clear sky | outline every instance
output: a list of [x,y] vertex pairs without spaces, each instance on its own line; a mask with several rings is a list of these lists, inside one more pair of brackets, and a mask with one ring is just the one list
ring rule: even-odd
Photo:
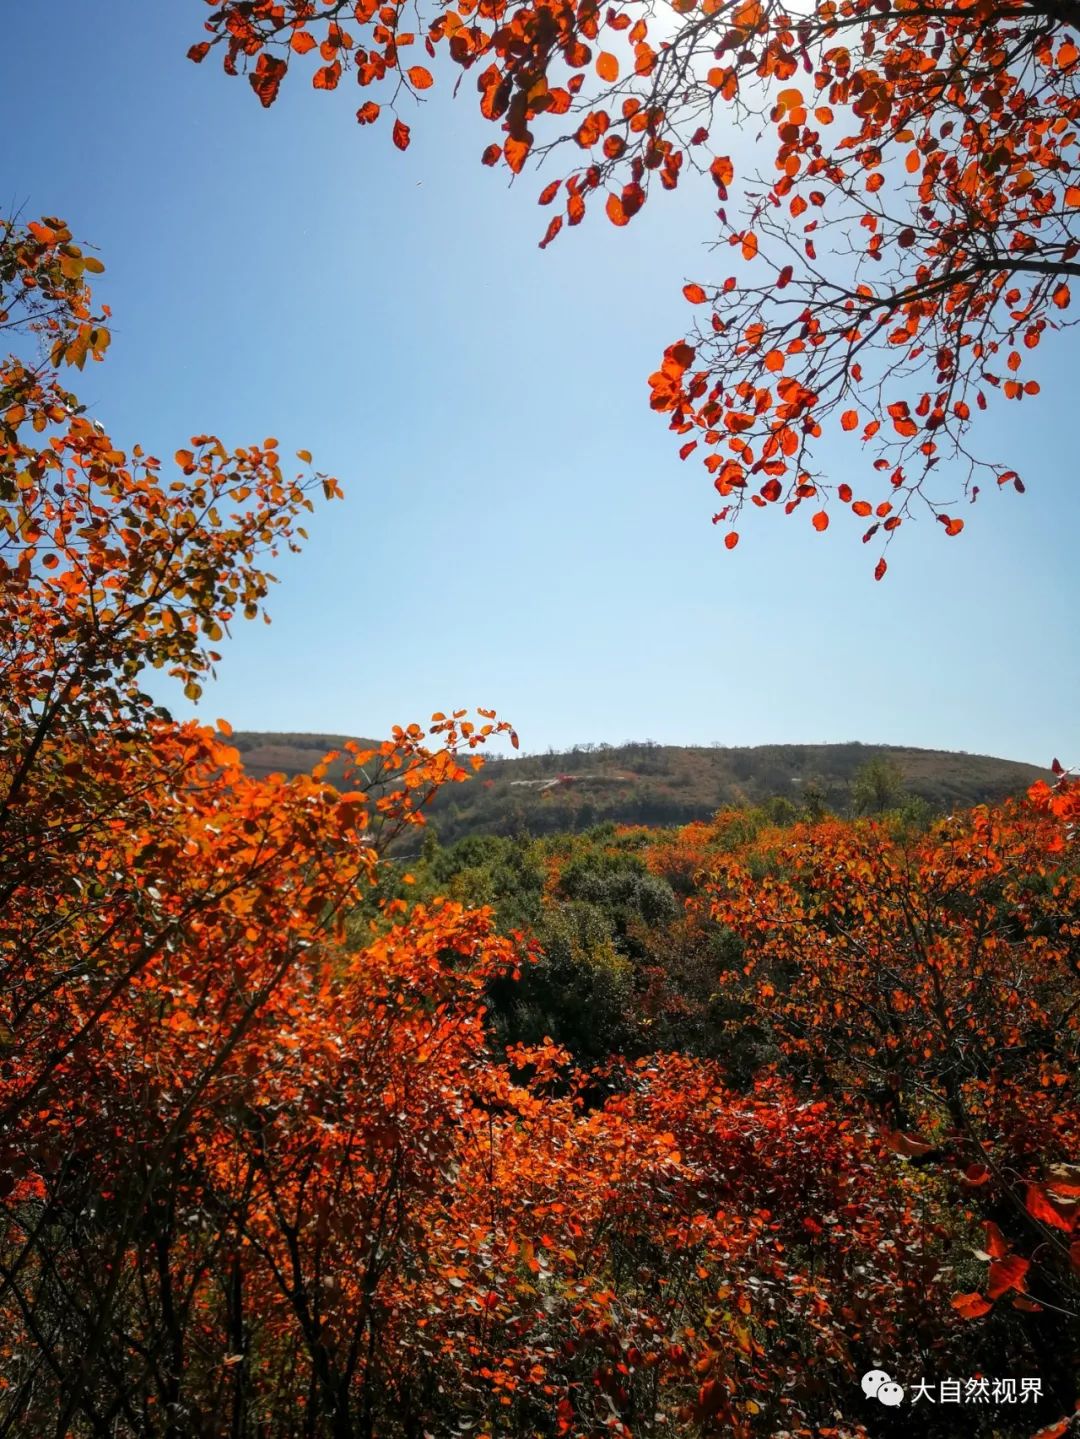
[[[713,187],[693,182],[656,198],[622,231],[596,213],[541,253],[536,172],[512,184],[478,163],[489,140],[468,76],[456,104],[445,85],[414,115],[411,150],[396,152],[384,123],[363,131],[353,120],[355,88],[328,97],[288,82],[272,111],[262,111],[245,81],[225,79],[215,56],[197,68],[184,55],[201,30],[201,0],[54,0],[8,6],[0,62],[4,208],[64,217],[107,263],[97,291],[114,308],[114,338],[107,363],[86,370],[77,389],[116,440],[168,457],[194,433],[216,432],[230,447],[275,435],[286,453],[305,446],[344,486],[346,501],[316,508],[304,553],[281,560],[270,625],[240,623],[197,713],[241,728],[377,735],[436,710],[483,704],[515,722],[526,751],[590,740],[737,744],[863,740],[991,753],[1038,763],[1080,761],[1076,382],[1080,336],[1052,336],[1039,351],[1042,397],[1007,407],[979,435],[982,452],[1020,468],[1028,494],[983,491],[957,540],[928,520],[904,526],[880,584],[854,518],[839,513],[823,536],[802,517],[754,516],[731,554],[710,522],[716,497],[697,459],[680,464],[675,439],[648,407],[646,377],[689,322],[682,283],[723,277],[711,254]],[[833,477],[859,486],[865,460],[840,440],[828,456]],[[157,692],[183,718],[193,710],[163,685]]]

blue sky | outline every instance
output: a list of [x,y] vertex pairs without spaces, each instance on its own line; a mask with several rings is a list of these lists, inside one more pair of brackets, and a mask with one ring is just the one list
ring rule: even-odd
[[[512,184],[478,163],[492,130],[478,119],[469,81],[455,104],[446,85],[412,115],[413,147],[400,155],[383,123],[363,131],[352,121],[355,89],[327,97],[287,83],[275,108],[263,112],[246,84],[183,58],[203,20],[199,0],[56,0],[10,8],[0,60],[0,112],[8,142],[0,204],[34,214],[59,214],[107,263],[98,289],[116,316],[110,358],[81,377],[80,394],[119,442],[167,455],[201,431],[237,446],[272,434],[341,479],[346,502],[318,507],[303,554],[279,561],[269,625],[240,623],[197,713],[241,728],[373,734],[450,707],[488,705],[514,721],[527,751],[591,740],[738,744],[861,740],[969,750],[1038,762],[1080,762],[1076,547],[1080,524],[1074,419],[1078,337],[1053,336],[1040,352],[1042,396],[993,416],[979,438],[984,453],[1020,468],[1028,494],[982,492],[957,540],[927,520],[903,529],[880,585],[854,519],[840,514],[820,537],[802,517],[756,516],[731,554],[710,522],[715,495],[700,464],[678,462],[675,439],[648,407],[646,377],[689,322],[682,283],[722,277],[711,254],[713,187],[692,182],[655,200],[623,231],[596,214],[543,252],[535,172]],[[862,488],[859,448],[838,443],[829,455],[832,476]],[[179,717],[193,711],[165,685],[157,688]]]

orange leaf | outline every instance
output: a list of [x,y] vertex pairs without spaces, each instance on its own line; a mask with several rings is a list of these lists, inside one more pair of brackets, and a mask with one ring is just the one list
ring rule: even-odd
[[841,417],[841,422],[842,428],[846,431],[850,431],[857,427],[858,423],[858,414],[856,410],[851,409],[844,412]]
[[[829,517],[825,511],[817,511],[812,518],[813,527],[819,532],[823,532],[829,526]],[[931,1145],[924,1148],[929,1149]]]
[[952,1306],[966,1319],[973,1319],[983,1316],[991,1310],[992,1304],[978,1293],[956,1294],[951,1301]]
[[716,184],[725,186],[731,183],[734,173],[733,164],[729,156],[718,156],[711,162],[710,171]]
[[516,174],[520,173],[524,165],[530,149],[530,142],[525,139],[516,139],[510,136],[504,144],[503,151],[508,167]]
[[310,33],[302,30],[298,30],[293,33],[290,42],[291,48],[298,54],[306,53],[316,46],[316,41]]
[[433,75],[423,66],[417,65],[409,68],[407,72],[408,79],[414,88],[418,90],[428,90],[433,84]]
[[691,283],[684,286],[683,291],[684,296],[689,303],[694,304],[701,304],[707,302],[707,296],[705,290],[699,285],[695,283]]
[[275,100],[287,68],[286,61],[264,53],[260,55],[254,72],[249,75],[249,82],[264,107],[268,108]]
[[1037,1431],[1031,1439],[1062,1439],[1071,1431],[1072,1423],[1071,1418],[1065,1418]]
[[920,1157],[930,1152],[934,1147],[933,1145],[906,1135],[899,1131],[892,1131],[885,1135],[885,1142],[889,1148],[899,1155],[909,1158]]
[[747,232],[744,236],[742,242],[742,254],[744,259],[751,260],[758,254],[758,242],[756,237],[753,232]]
[[619,66],[616,57],[608,52],[601,52],[597,59],[596,68],[599,77],[605,81],[612,82],[617,80],[619,72]]

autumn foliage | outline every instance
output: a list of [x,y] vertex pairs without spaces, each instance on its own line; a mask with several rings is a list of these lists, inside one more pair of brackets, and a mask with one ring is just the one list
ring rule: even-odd
[[[195,62],[217,52],[230,75],[245,74],[264,107],[292,74],[324,91],[358,83],[363,97],[356,119],[368,125],[390,111],[394,144],[409,145],[408,104],[434,83],[428,64],[442,49],[448,66],[474,73],[481,114],[501,130],[480,159],[518,174],[531,156],[551,151],[574,158],[538,199],[557,209],[540,244],[582,221],[590,204],[624,227],[659,190],[673,190],[689,171],[701,175],[718,202],[719,244],[736,261],[730,274],[683,288],[702,318],[688,337],[668,346],[650,382],[652,406],[682,439],[681,458],[699,450],[722,503],[715,516],[731,549],[750,507],[803,513],[818,532],[845,510],[856,516],[882,578],[892,535],[921,508],[954,537],[965,526],[954,495],[975,499],[982,482],[1023,490],[1020,474],[969,447],[974,422],[997,396],[1017,404],[1038,394],[1031,354],[1047,335],[1071,322],[1071,282],[1080,272],[1080,168],[1077,146],[1080,15],[1070,5],[907,4],[897,0],[819,0],[804,7],[773,0],[676,0],[670,12],[646,0],[602,6],[591,0],[472,0],[422,9],[371,0],[225,0],[204,19],[207,35],[189,50]],[[863,479],[829,483],[817,458],[823,440],[863,447]],[[737,174],[731,124],[764,134],[772,154],[761,173]]]
[[[275,440],[233,450],[200,435],[166,464],[142,450],[120,451],[65,387],[64,375],[104,356],[109,332],[86,283],[99,266],[54,218],[0,236],[4,320],[16,348],[0,370],[0,785],[0,1427],[6,1434],[240,1439],[481,1434],[492,1436],[859,1435],[879,1432],[856,1380],[884,1356],[916,1356],[929,1372],[1037,1372],[1047,1393],[1029,1428],[1072,1407],[1080,1251],[1077,786],[1065,776],[1021,802],[908,833],[897,821],[782,825],[736,811],[671,835],[634,832],[546,851],[534,897],[544,943],[489,905],[439,890],[427,859],[405,872],[402,851],[438,787],[468,778],[487,739],[512,731],[490,712],[437,714],[364,751],[354,745],[298,778],[247,776],[225,725],[177,724],[142,691],[147,667],[167,670],[196,698],[232,622],[261,613],[275,551],[298,544],[313,492],[339,494],[332,478],[285,474]],[[550,1036],[508,1037],[497,1020],[548,962],[561,933],[571,968],[603,970],[641,1019],[628,1044],[588,1059]],[[589,930],[601,901],[612,908],[609,929]]]

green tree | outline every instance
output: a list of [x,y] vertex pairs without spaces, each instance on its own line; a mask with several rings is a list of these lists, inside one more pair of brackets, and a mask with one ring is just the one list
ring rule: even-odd
[[884,756],[877,756],[866,763],[857,771],[852,781],[851,796],[852,809],[855,814],[880,814],[900,808],[907,797],[903,772],[895,761]]

